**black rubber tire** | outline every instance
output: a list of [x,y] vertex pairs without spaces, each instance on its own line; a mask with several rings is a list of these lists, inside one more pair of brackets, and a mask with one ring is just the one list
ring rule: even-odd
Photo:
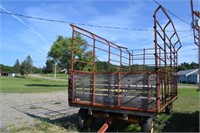
[[154,131],[155,122],[153,118],[154,117],[147,117],[149,118],[145,118],[142,123],[141,126],[142,132],[149,132],[153,133]]
[[88,109],[81,109],[83,108],[79,109],[79,111],[77,117],[77,123],[78,127],[82,132],[85,128],[86,129],[92,125],[93,121],[93,116],[88,114]]
[[167,114],[171,114],[173,109],[173,107],[172,102],[171,104],[167,105],[165,109],[165,113]]
[[85,128],[86,128],[85,122],[88,116],[88,110],[86,109],[79,109],[79,111],[77,115],[77,124],[79,129],[82,130]]

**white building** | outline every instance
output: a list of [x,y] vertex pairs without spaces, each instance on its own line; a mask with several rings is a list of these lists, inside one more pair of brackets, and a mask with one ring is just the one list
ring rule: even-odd
[[186,70],[180,71],[178,73],[178,81],[181,83],[195,83],[195,84],[199,83],[199,74],[198,69],[190,69]]

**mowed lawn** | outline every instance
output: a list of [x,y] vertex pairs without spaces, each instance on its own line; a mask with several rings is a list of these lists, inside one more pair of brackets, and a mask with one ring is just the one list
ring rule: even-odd
[[[62,79],[66,80],[68,77],[68,75],[67,74],[59,73],[57,74],[56,75],[56,79]],[[41,76],[45,77],[54,78],[54,74],[41,74]]]
[[[178,99],[174,102],[173,106],[173,110],[172,114],[168,115],[164,113],[160,113],[156,118],[156,132],[199,132],[199,121],[200,99],[200,92],[195,88],[191,84],[191,88],[179,88],[178,93]],[[40,79],[28,77],[29,78],[22,78],[4,77],[0,77],[0,89],[2,93],[28,93],[41,92],[60,91],[67,90],[67,85],[66,81]],[[77,132],[76,113],[74,115],[67,117],[62,120],[56,120],[56,122],[42,122],[41,120],[40,127],[36,124],[30,127],[25,127],[19,128],[13,127],[12,131],[21,132],[36,132],[38,131],[43,132],[48,131],[49,133],[58,132]],[[140,127],[136,125],[131,124],[126,124],[117,121],[112,124],[108,130],[110,132],[136,132],[140,131]],[[96,132],[101,127],[103,123],[94,122],[90,129],[86,131],[92,132]]]
[[6,77],[0,77],[0,92],[3,93],[28,93],[43,92],[60,91],[67,90],[67,84],[69,84],[65,81],[53,80],[42,79],[29,77],[24,78]]
[[200,101],[200,92],[198,91],[197,91],[196,87],[194,88],[190,87],[192,88],[179,88],[178,93],[178,99],[176,100],[175,101],[173,105],[173,110],[172,114],[169,115],[162,113],[157,117],[157,127],[156,127],[158,132],[199,132],[199,119]]

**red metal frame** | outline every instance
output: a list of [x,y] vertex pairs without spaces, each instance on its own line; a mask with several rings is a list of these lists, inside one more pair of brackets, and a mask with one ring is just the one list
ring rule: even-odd
[[[69,71],[70,76],[71,80],[69,90],[70,88],[69,103],[71,106],[75,106],[89,108],[89,107],[96,108],[102,110],[108,109],[113,110],[130,111],[141,112],[153,113],[157,113],[161,111],[169,104],[174,101],[177,97],[177,67],[178,51],[181,47],[180,41],[174,25],[172,21],[165,11],[161,5],[156,10],[153,16],[154,18],[154,31],[155,43],[154,48],[147,48],[139,50],[128,50],[127,48],[119,46],[91,32],[71,24],[72,30],[72,38],[71,67]],[[92,52],[91,56],[92,60],[87,62],[76,58],[74,53],[79,51],[75,50],[76,38],[76,33],[82,36],[88,43],[86,44]],[[131,106],[127,104],[128,100],[123,101],[126,97],[133,102],[134,97],[130,95],[138,91],[142,93],[141,87],[143,89],[147,88],[147,92],[142,91],[146,95],[140,102],[146,106],[144,107]],[[96,66],[97,57],[101,56],[105,56],[106,59],[101,59],[105,62],[107,62],[108,67],[106,72],[101,72],[97,71]],[[75,67],[75,62],[84,63],[92,66],[92,70],[81,70]],[[98,101],[98,97],[102,94],[100,98],[110,98],[110,92],[114,93],[113,94],[113,98],[110,100],[117,101],[110,104],[104,104],[104,100]],[[160,24],[158,20],[160,12],[164,14],[169,21],[165,24]],[[81,100],[81,97],[77,96],[75,92],[81,91],[84,93],[79,93],[89,97],[89,100]],[[106,75],[106,81],[103,81],[100,77]],[[137,63],[141,63],[138,68],[143,68],[140,70],[136,69]],[[99,89],[98,86],[102,86],[102,83],[106,87],[103,89]],[[138,80],[136,84],[131,84],[130,79],[135,83],[134,80]],[[166,32],[170,26],[173,32]],[[116,67],[116,72],[112,72],[112,67]],[[155,106],[151,103],[155,100]],[[136,77],[143,77],[140,79],[136,79]],[[138,82],[142,82],[143,84],[138,84]],[[104,82],[108,83],[108,85],[104,84]],[[117,82],[116,84],[109,82]],[[102,93],[98,94],[99,90]],[[109,87],[113,88],[115,89],[109,89]],[[102,82],[99,85],[98,82]],[[84,87],[85,85],[90,87]],[[144,100],[147,103],[143,103]],[[104,94],[105,90],[107,92]],[[152,90],[155,88],[155,91]]]

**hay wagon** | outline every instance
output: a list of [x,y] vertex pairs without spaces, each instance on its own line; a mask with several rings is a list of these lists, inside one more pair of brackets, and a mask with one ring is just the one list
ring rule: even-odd
[[[153,16],[154,18],[154,48],[149,48],[130,50],[126,47],[122,47],[86,30],[71,24],[72,30],[73,28],[72,37],[71,66],[69,72],[69,77],[68,100],[70,106],[81,108],[78,113],[78,125],[81,130],[86,126],[87,119],[94,117],[100,117],[106,119],[105,123],[99,131],[100,132],[105,132],[113,120],[119,119],[126,120],[133,123],[140,123],[143,132],[152,131],[154,126],[154,117],[163,110],[168,113],[171,111],[173,102],[177,97],[177,66],[178,50],[180,49],[181,45],[177,32],[172,21],[161,5],[156,10]],[[76,46],[80,46],[84,43],[79,41],[77,36],[81,36],[85,40],[84,45],[87,45],[87,50],[83,51],[78,50]],[[158,20],[160,14],[165,16],[169,20],[164,24],[160,24]],[[84,57],[80,59],[79,53]],[[132,44],[133,47],[138,44]]]

